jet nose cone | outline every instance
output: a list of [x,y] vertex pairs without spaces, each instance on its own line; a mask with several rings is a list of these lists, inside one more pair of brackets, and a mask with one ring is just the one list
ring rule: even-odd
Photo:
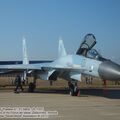
[[111,61],[106,61],[102,62],[99,66],[98,72],[100,77],[105,80],[120,80],[120,65],[117,64]]

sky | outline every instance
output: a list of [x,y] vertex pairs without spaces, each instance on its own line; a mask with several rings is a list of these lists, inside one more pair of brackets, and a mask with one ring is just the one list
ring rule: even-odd
[[57,58],[58,54],[58,43],[59,37],[62,37],[66,50],[68,54],[75,54],[80,44],[84,37],[88,33],[93,33],[97,39],[97,43],[95,48],[99,50],[102,55],[120,64],[120,0],[0,0],[0,60],[22,60],[22,40],[24,36],[26,38],[28,55],[30,60],[53,60]]

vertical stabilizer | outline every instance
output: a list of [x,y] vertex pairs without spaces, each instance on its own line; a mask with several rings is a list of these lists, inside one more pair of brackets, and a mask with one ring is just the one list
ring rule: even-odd
[[23,38],[23,64],[29,64],[29,62],[28,58],[27,53],[26,40],[27,39]]
[[60,37],[59,42],[58,55],[59,57],[63,57],[67,55],[64,45],[63,41]]
[[[23,63],[24,65],[29,64],[28,56],[27,53],[26,40],[24,37],[22,43],[23,41]],[[23,79],[23,81],[27,80],[27,71],[24,71],[23,74],[22,78],[23,77],[22,81]]]

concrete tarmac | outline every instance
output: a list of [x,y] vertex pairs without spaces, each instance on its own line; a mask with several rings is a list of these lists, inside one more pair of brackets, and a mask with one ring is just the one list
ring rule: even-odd
[[[45,107],[43,108],[47,111],[58,111],[58,114],[59,115],[51,117],[45,119],[48,120],[120,120],[120,99],[113,99],[100,96],[84,95],[82,95],[78,97],[74,97],[67,95],[69,94],[59,93],[59,94],[52,92],[54,93],[47,93],[49,92],[41,93],[22,93],[16,94],[11,91],[7,91],[5,92],[1,91],[0,94],[0,107]],[[5,118],[4,118],[3,120],[9,120]],[[32,119],[35,120],[39,120],[37,119]],[[14,120],[18,120],[20,119],[16,119]],[[23,120],[25,120],[24,118]]]

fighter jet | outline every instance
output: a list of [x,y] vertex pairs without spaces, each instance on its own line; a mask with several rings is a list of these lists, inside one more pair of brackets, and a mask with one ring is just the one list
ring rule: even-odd
[[[72,83],[77,83],[77,81],[81,81],[81,76],[84,75],[88,75],[98,77],[104,80],[113,80],[115,81],[120,80],[120,65],[117,64],[109,60],[104,58],[98,54],[95,54],[92,50],[93,47],[96,43],[96,39],[94,35],[92,34],[87,34],[85,37],[84,41],[81,44],[81,45],[76,54],[71,55],[67,54],[67,53],[64,46],[63,41],[62,39],[59,40],[58,53],[58,58],[55,60],[49,63],[32,64],[28,64],[14,65],[0,65],[0,69],[4,70],[27,71],[32,71],[37,77],[38,78],[45,80],[57,80],[58,76],[59,78],[63,78],[68,81],[68,84],[70,88],[70,94],[72,95],[76,94],[76,90],[78,89],[75,89],[77,85]],[[91,57],[87,54],[92,53],[93,56]]]

